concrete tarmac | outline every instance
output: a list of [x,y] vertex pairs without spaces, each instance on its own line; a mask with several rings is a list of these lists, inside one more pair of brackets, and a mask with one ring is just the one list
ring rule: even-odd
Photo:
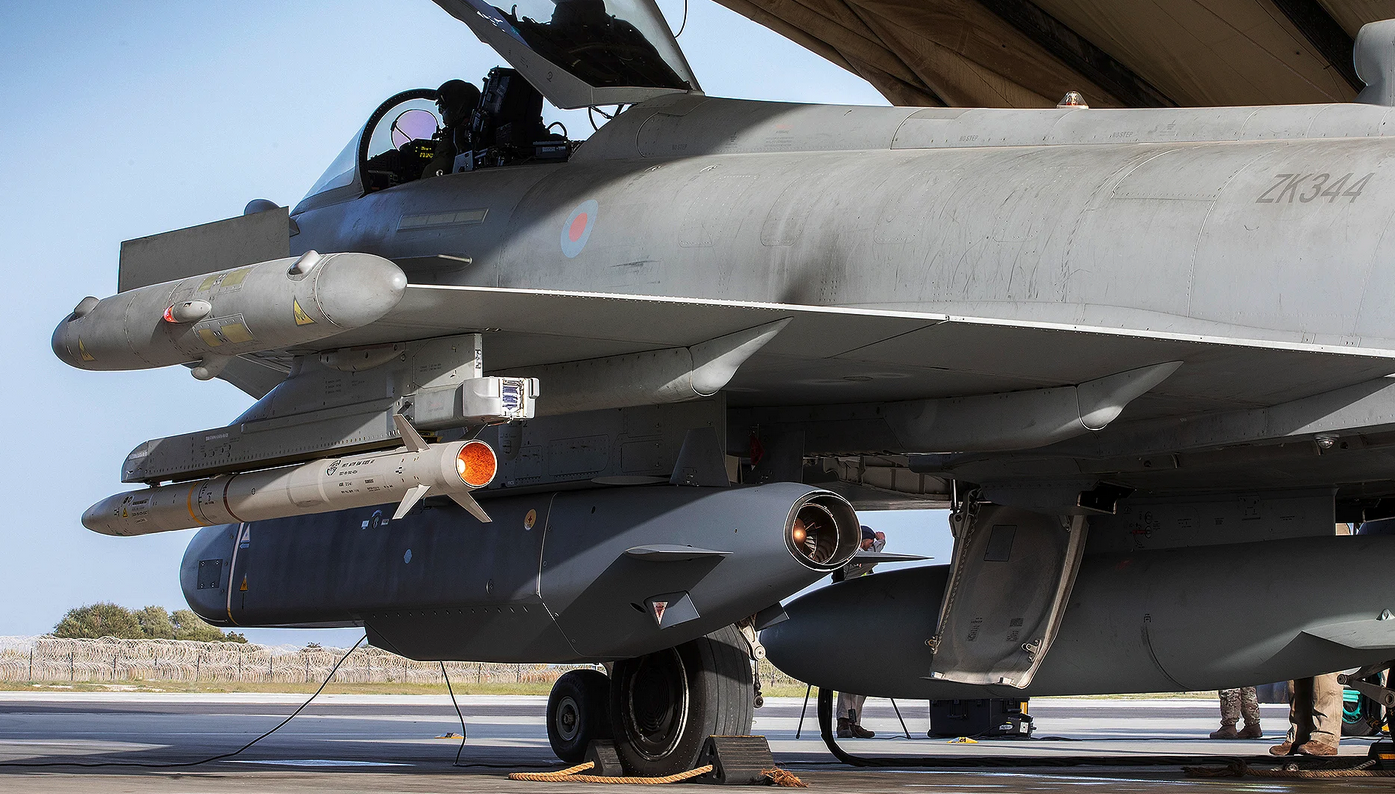
[[[459,698],[469,736],[458,767],[453,766],[461,727],[447,696],[322,696],[281,730],[236,757],[194,766],[166,767],[232,751],[279,723],[305,696],[254,694],[69,693],[36,691],[0,693],[0,790],[18,792],[419,792],[543,792],[596,791],[595,784],[514,782],[506,779],[507,772],[559,769],[546,738],[543,697],[465,696]],[[1214,742],[1204,737],[1219,724],[1215,700],[1120,700],[1036,699],[1030,705],[1038,727],[1034,739],[955,744],[925,737],[928,721],[925,702],[898,702],[910,740],[888,700],[869,700],[864,725],[878,732],[877,739],[842,742],[848,751],[862,755],[1015,759],[1073,756],[1258,756],[1283,738],[1287,707],[1264,705],[1265,740]],[[1301,792],[1392,788],[1393,778],[1318,781],[1248,778],[1188,779],[1177,766],[994,766],[981,769],[855,768],[836,763],[819,738],[814,703],[810,701],[801,738],[796,739],[802,700],[770,697],[757,713],[755,732],[768,736],[777,761],[816,788],[838,792],[909,791],[1024,792],[1091,791],[1157,792],[1182,786],[1209,791]],[[1345,740],[1343,755],[1364,756],[1371,740]],[[681,790],[712,790],[685,783]]]

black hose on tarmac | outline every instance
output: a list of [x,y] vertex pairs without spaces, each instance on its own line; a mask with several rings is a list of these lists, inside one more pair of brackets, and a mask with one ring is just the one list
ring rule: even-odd
[[1192,766],[1206,764],[1233,766],[1238,764],[1273,763],[1293,760],[1262,756],[1255,757],[1162,755],[1140,756],[1048,756],[1026,757],[923,756],[909,757],[877,756],[873,757],[852,755],[838,745],[833,729],[833,691],[821,687],[817,701],[817,714],[822,738],[831,753],[842,763],[859,767],[907,767],[957,769],[972,768],[1014,768],[1091,766],[1112,767],[1155,766]]

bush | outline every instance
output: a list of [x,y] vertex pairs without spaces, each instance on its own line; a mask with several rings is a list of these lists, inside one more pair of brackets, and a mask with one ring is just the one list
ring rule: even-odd
[[113,637],[123,639],[141,639],[146,636],[135,616],[128,609],[112,603],[102,602],[71,609],[56,626],[53,635],[60,638],[86,638]]
[[145,638],[158,639],[176,639],[176,631],[169,612],[165,608],[158,606],[148,606],[135,612],[134,616],[139,624]]
[[176,610],[172,615],[163,607],[153,605],[134,611],[112,603],[102,602],[71,609],[57,625],[52,633],[59,638],[89,638],[112,637],[122,639],[172,639],[214,642],[247,642],[245,636],[235,632],[226,633],[204,621],[189,609]]

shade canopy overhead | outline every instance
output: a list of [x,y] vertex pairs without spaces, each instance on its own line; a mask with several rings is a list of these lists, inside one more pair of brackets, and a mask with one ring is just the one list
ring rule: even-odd
[[868,80],[893,104],[935,106],[1039,107],[1055,105],[1068,91],[1080,91],[1091,106],[1131,107],[1292,104],[1352,101],[1362,85],[1353,67],[1353,41],[1362,24],[1395,17],[1394,0],[980,0],[716,0],[723,5],[783,35]]

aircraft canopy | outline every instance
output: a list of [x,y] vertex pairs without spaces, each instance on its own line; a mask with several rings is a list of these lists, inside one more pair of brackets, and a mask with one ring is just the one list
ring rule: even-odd
[[467,24],[482,41],[495,49],[555,106],[565,108],[638,102],[668,93],[698,91],[699,86],[661,13],[651,0],[508,0],[507,8],[493,5],[487,0],[435,0],[443,9]]

